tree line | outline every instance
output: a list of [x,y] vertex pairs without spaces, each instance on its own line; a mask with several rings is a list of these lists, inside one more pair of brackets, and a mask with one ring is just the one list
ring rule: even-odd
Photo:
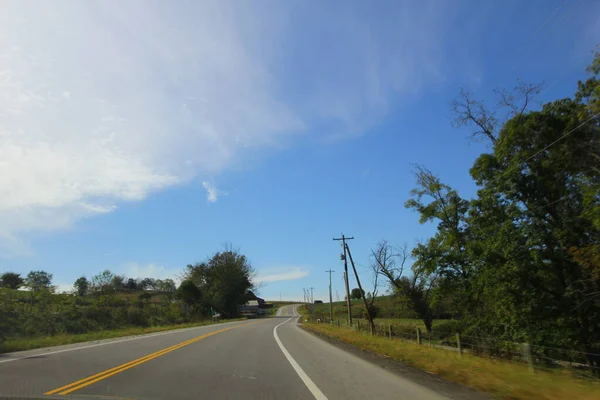
[[[105,270],[89,279],[84,276],[77,278],[73,285],[73,292],[79,296],[115,292],[155,291],[165,293],[174,293],[176,290],[176,285],[174,279],[158,279],[149,277],[141,278],[128,278],[123,275],[114,274],[109,270]],[[51,291],[55,291],[55,286],[52,286],[53,274],[41,270],[29,272],[26,277],[22,277],[20,273],[12,272],[5,272],[0,275],[0,288],[6,288],[15,290],[22,288],[34,291],[46,290]]]
[[[416,184],[404,206],[418,214],[421,223],[433,223],[436,227],[435,235],[411,248],[407,246],[395,246],[384,240],[372,249],[373,271],[387,281],[401,300],[431,329],[433,320],[442,316],[460,319],[462,330],[478,335],[488,335],[507,340],[578,349],[588,353],[600,353],[600,53],[596,53],[588,70],[589,78],[579,82],[573,96],[545,103],[538,109],[532,109],[535,97],[544,88],[539,85],[519,85],[512,91],[496,91],[498,104],[491,108],[464,90],[452,103],[455,126],[473,127],[473,138],[487,143],[490,149],[478,157],[469,172],[477,188],[476,196],[469,199],[461,197],[457,191],[424,166],[414,166]],[[591,357],[590,362],[600,365],[600,359]]]
[[[31,271],[24,277],[17,273],[7,272],[0,274],[0,345],[2,340],[45,335],[84,333],[97,330],[118,329],[130,326],[153,326],[193,322],[209,318],[216,312],[227,318],[237,317],[239,306],[246,302],[249,290],[255,290],[257,286],[253,282],[254,270],[246,257],[229,246],[202,262],[188,265],[182,273],[183,280],[178,288],[173,279],[129,278],[106,270],[90,278],[80,277],[75,281],[72,293],[55,293],[55,288],[52,284],[53,274],[43,271]],[[27,291],[14,289],[27,288]]]

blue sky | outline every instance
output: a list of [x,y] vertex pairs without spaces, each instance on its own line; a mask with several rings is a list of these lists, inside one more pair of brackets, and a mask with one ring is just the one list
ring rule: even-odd
[[397,245],[427,238],[434,227],[418,225],[418,216],[402,206],[414,185],[411,163],[424,164],[467,198],[476,192],[467,171],[486,146],[468,140],[469,129],[452,129],[449,103],[463,86],[489,102],[494,88],[512,88],[517,81],[548,84],[539,100],[550,100],[572,94],[600,39],[600,3],[592,0],[507,1],[364,1],[59,2],[14,1],[5,5],[0,24],[0,271],[42,269],[54,273],[55,283],[65,290],[81,274],[89,277],[105,269],[131,276],[177,277],[185,265],[205,258],[228,242],[239,248],[253,262],[264,298],[302,299],[302,288],[315,287],[315,298],[327,298],[327,269],[334,268],[334,290],[343,298],[342,269],[339,243],[331,241],[342,232],[356,237],[351,248],[369,289],[369,249],[383,238]]

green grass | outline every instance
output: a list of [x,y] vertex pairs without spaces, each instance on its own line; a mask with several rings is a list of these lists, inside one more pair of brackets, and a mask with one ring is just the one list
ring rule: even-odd
[[[116,338],[127,336],[144,334],[171,330],[215,324],[216,323],[209,320],[197,322],[173,325],[146,327],[131,327],[122,329],[97,331],[80,334],[61,334],[52,336],[40,337],[15,338],[7,340],[0,344],[0,353],[19,351],[48,347],[98,340]],[[244,318],[222,320],[221,322],[228,322],[244,320]]]
[[567,372],[542,372],[530,373],[525,365],[464,354],[460,357],[457,353],[418,345],[408,341],[376,337],[347,329],[325,324],[306,323],[302,325],[308,330],[326,335],[353,345],[359,348],[383,355],[420,369],[437,374],[447,380],[467,385],[475,389],[491,393],[497,398],[509,399],[556,400],[562,399],[595,400],[600,399],[600,384],[596,382],[587,382],[576,379]]

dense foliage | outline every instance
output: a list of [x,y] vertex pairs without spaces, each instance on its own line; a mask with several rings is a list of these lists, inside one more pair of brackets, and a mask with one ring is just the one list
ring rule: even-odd
[[[600,115],[600,53],[588,71],[593,75],[579,86],[574,96],[544,104],[539,110],[530,110],[531,96],[540,91],[534,86],[521,86],[517,92],[523,94],[524,105],[516,105],[517,96],[502,95],[501,104],[509,106],[508,118],[500,124],[497,112],[490,111],[464,91],[454,103],[458,124],[472,124],[476,127],[475,136],[488,141],[491,150],[476,159],[469,173],[478,187],[476,198],[464,199],[425,167],[416,166],[417,186],[405,206],[418,212],[421,223],[432,222],[437,225],[436,234],[413,249],[412,276],[425,278],[428,284],[417,288],[418,295],[408,304],[422,319],[440,312],[440,305],[463,321],[463,329],[472,333],[549,346],[575,348],[587,353],[600,353]],[[402,291],[401,280],[410,281],[411,277],[385,273],[386,265],[375,264],[379,272],[388,277],[396,291],[406,298],[410,291]],[[426,308],[419,302],[426,294],[428,298]],[[591,357],[589,361],[600,366],[600,361]],[[376,257],[382,249],[381,244],[373,253]]]
[[239,305],[246,303],[246,294],[249,290],[254,288],[252,281],[254,270],[244,255],[230,248],[223,250],[204,262],[186,266],[186,279],[194,283],[198,288],[200,293],[196,305],[202,308],[211,307],[228,318],[237,314]]
[[52,284],[52,274],[45,271],[31,271],[24,280],[18,273],[7,272],[0,275],[0,352],[2,340],[18,338],[64,334],[75,334],[101,330],[118,329],[134,326],[140,327],[186,323],[210,318],[211,310],[215,310],[227,317],[233,317],[237,315],[239,305],[245,303],[248,289],[253,288],[252,281],[253,270],[244,255],[230,249],[216,254],[206,262],[188,266],[185,272],[186,277],[178,288],[172,279],[130,278],[106,270],[88,279],[83,275],[74,282],[72,293],[55,293],[55,288]]

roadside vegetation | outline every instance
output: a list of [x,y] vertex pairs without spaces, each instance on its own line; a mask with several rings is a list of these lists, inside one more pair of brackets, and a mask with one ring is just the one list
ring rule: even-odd
[[[372,288],[366,293],[354,288],[351,294],[354,325],[347,328],[345,303],[335,303],[332,322],[328,304],[316,304],[312,312],[305,310],[308,329],[331,336],[482,390],[489,391],[501,397],[526,399],[599,398],[600,365],[600,53],[596,53],[588,72],[592,76],[578,83],[573,97],[549,102],[533,109],[543,86],[521,84],[512,91],[497,91],[498,106],[489,108],[465,90],[453,101],[454,125],[473,127],[473,138],[487,142],[489,150],[475,160],[470,173],[479,190],[473,198],[465,198],[423,165],[414,166],[416,185],[404,206],[415,211],[421,223],[435,225],[434,235],[412,247],[383,240],[371,249]],[[381,286],[390,288],[392,296],[377,296]],[[457,332],[462,338],[463,358],[456,354],[460,347]],[[432,346],[418,346],[416,336]],[[317,320],[333,324],[311,324]]]
[[230,248],[226,248],[203,262],[188,265],[182,273],[182,281],[178,288],[173,279],[138,278],[121,276],[106,270],[90,278],[82,276],[75,280],[72,293],[57,293],[52,283],[53,275],[45,271],[32,271],[24,277],[17,273],[7,272],[0,274],[0,352],[14,351],[63,344],[138,334],[198,325],[210,322],[217,313],[220,318],[230,319],[238,317],[238,307],[246,302],[251,289],[255,289],[253,282],[254,270],[244,255]]
[[568,374],[543,371],[532,374],[525,365],[464,354],[460,356],[454,352],[449,352],[401,340],[392,340],[382,337],[374,337],[367,334],[327,324],[305,323],[304,327],[310,331],[328,336],[353,345],[359,348],[386,356],[403,363],[428,372],[437,374],[444,379],[464,384],[478,390],[488,392],[498,398],[509,399],[556,400],[570,398],[581,400],[597,399],[600,388],[599,383],[579,380]]

